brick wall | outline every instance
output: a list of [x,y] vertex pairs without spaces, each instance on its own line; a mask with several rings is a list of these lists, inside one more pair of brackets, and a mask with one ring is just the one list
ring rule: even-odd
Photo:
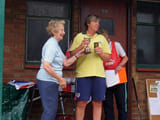
[[[5,13],[5,26],[4,45],[4,55],[3,74],[3,83],[6,83],[11,80],[33,81],[35,81],[36,77],[36,72],[37,74],[38,69],[27,69],[24,67],[25,55],[25,24],[26,4],[26,0],[19,0],[21,1],[13,0],[6,0]],[[73,3],[73,14],[72,19],[73,17],[72,23],[72,27],[73,33],[79,31],[79,15],[80,11],[79,4],[79,0],[74,0]],[[32,111],[31,109],[30,119],[35,120],[39,119],[42,111],[41,102],[42,101],[38,100],[34,102],[33,101]],[[75,73],[74,70],[64,70],[64,77],[74,77]],[[64,103],[66,110],[69,114],[72,109],[71,107],[67,107],[65,106],[71,105],[71,99],[67,100],[66,99]],[[61,112],[61,110],[59,107],[59,112]]]
[[[6,83],[11,80],[33,81],[35,81],[36,77],[37,69],[25,69],[24,67],[25,49],[25,17],[26,9],[25,0],[19,0],[21,1],[13,0],[6,0],[5,15],[5,27],[4,46],[4,55],[3,74],[3,82]],[[36,104],[41,102],[34,102],[37,103],[32,105],[37,107],[36,111],[36,112],[34,112],[34,116],[38,118],[37,116],[40,116],[40,113],[42,109],[39,109],[42,107],[38,107],[36,106],[41,106],[41,104],[38,105]],[[33,109],[34,111],[35,111],[35,109]]]
[[[27,69],[24,67],[25,49],[25,23],[26,5],[25,0],[18,1],[16,0],[6,0],[5,15],[5,27],[4,46],[4,65],[3,71],[4,69],[3,76],[3,82],[5,83],[9,81],[14,79],[17,80],[21,80],[30,81],[35,80],[38,69]],[[78,0],[74,0],[73,5],[74,3],[73,10],[73,14],[72,19],[73,17],[72,23],[72,27],[73,33],[79,31],[79,12],[80,14],[79,2]],[[74,70],[65,70],[64,72],[64,76],[68,77],[73,77],[74,75]]]
[[[24,67],[25,43],[25,17],[26,9],[25,0],[19,0],[21,1],[13,0],[6,0],[5,15],[5,28],[4,47],[4,51],[3,78],[3,82],[5,83],[13,79],[17,80],[34,81],[36,77],[37,69],[25,69]],[[145,80],[149,78],[152,79],[160,78],[160,73],[156,72],[140,72],[136,71],[136,0],[132,0],[132,19],[131,48],[131,58],[129,58],[131,62],[131,76],[133,76],[135,80],[137,91],[137,92],[139,99],[139,103],[141,107],[142,117],[143,115],[143,120],[148,120],[148,108],[147,104],[146,87]],[[80,14],[80,1],[78,0],[73,0],[73,4],[72,25],[72,32],[79,32]],[[131,98],[129,98],[131,105],[131,112],[131,117],[130,115],[131,120],[139,120],[139,116],[136,104],[135,96],[134,93],[133,88],[128,88],[131,89]],[[40,107],[39,107],[41,103],[39,102],[33,104],[33,109],[32,116],[33,118],[37,118],[37,117],[41,111]],[[74,77],[75,72],[73,71],[75,70],[64,70],[64,76],[67,77]],[[90,113],[86,115],[87,118],[91,117],[91,107],[90,107],[85,110]],[[70,107],[66,107],[69,109],[66,111],[69,111]],[[68,101],[69,104],[72,101]]]
[[[131,37],[132,41],[131,58],[130,57],[131,61],[132,75],[130,76],[134,77],[135,82],[137,91],[137,95],[138,95],[139,102],[141,109],[143,120],[149,120],[148,113],[147,97],[146,84],[146,79],[160,79],[160,73],[158,72],[150,72],[136,71],[136,0],[132,0],[132,39]],[[131,99],[131,104],[132,102],[131,109],[131,120],[140,120],[140,119],[136,103],[135,96],[133,89],[132,87],[132,93],[131,93],[132,95],[130,99]],[[152,0],[151,0],[149,1],[154,1]]]
[[25,0],[18,1],[16,0],[6,0],[5,15],[5,26],[4,45],[4,66],[3,71],[4,69],[3,76],[3,82],[5,83],[9,81],[14,79],[17,80],[21,80],[30,81],[35,80],[35,77],[37,70],[33,69],[25,69],[24,66],[25,45],[25,17],[26,9]]
[[[4,50],[4,67],[3,78],[3,82],[6,83],[11,80],[18,80],[31,81],[35,81],[36,77],[37,69],[27,69],[24,67],[25,49],[25,17],[26,9],[25,0],[20,1],[12,0],[6,0],[6,6],[5,11],[6,9],[5,16],[5,31]],[[79,4],[80,6],[79,0],[74,0],[73,2],[74,6],[73,4],[72,26],[73,34],[74,32],[78,33],[79,32],[80,8]],[[42,101],[38,100],[37,101],[33,103],[32,109],[31,112],[30,119],[34,120],[35,119],[40,118],[40,114],[42,111],[41,102]],[[64,73],[64,77],[74,77],[76,71],[72,70],[64,70],[63,73]],[[88,119],[92,116],[91,113],[90,109],[91,105],[88,105],[86,111],[86,119]],[[72,107],[66,107],[66,105],[71,105],[71,100],[67,101],[69,102],[65,102],[64,106],[67,108],[66,111],[71,111]]]

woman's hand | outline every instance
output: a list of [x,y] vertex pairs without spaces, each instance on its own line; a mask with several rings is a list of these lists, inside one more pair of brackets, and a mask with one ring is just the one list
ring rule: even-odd
[[88,41],[90,40],[84,39],[81,44],[82,47],[84,47],[88,46],[90,42]]
[[94,48],[95,53],[98,53],[96,54],[101,55],[103,52],[101,47],[98,47]]
[[74,63],[80,56],[84,55],[84,49],[79,50],[75,55],[74,55],[68,59],[64,58],[66,59],[63,59],[63,65],[67,67]]
[[96,53],[100,56],[103,61],[108,61],[110,58],[111,57],[110,54],[106,53],[104,53],[101,47],[97,47],[95,48],[94,49],[95,53]]
[[62,77],[60,81],[59,79],[59,86],[62,88],[66,88],[67,84],[65,79],[63,78]]
[[59,75],[55,72],[51,65],[51,63],[44,61],[43,64],[43,66],[46,72],[51,76],[57,79],[59,83],[59,86],[63,88],[65,88],[67,84],[66,85],[66,80]]
[[77,58],[86,54],[83,52],[86,50],[84,49],[82,49],[78,51],[75,55]]
[[[84,49],[89,45],[89,40],[84,39],[78,47],[78,48],[76,48],[75,50],[71,51],[71,54],[73,56],[80,52],[79,51],[81,51],[82,50],[84,52]],[[81,55],[80,56],[82,56],[83,54]],[[82,49],[83,49],[83,50]],[[81,52],[80,53],[81,53]],[[78,56],[79,57],[79,56]]]
[[122,68],[122,66],[120,65],[118,65],[115,70],[115,73],[118,73]]

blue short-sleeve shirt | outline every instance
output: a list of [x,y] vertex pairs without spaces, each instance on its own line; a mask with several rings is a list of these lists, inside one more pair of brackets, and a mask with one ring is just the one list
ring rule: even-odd
[[48,39],[44,45],[42,49],[42,54],[41,63],[40,70],[39,70],[37,75],[37,79],[45,81],[50,81],[58,83],[58,81],[47,73],[43,67],[43,62],[45,61],[51,63],[51,65],[54,71],[61,76],[62,76],[63,62],[63,58],[64,60],[65,56],[62,51],[59,45],[57,40],[52,37]]

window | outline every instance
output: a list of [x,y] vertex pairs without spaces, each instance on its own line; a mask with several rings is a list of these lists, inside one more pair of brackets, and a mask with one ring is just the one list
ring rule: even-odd
[[160,52],[159,54],[160,48],[160,11],[160,3],[142,2],[138,2],[137,7],[137,19],[136,38],[136,61],[137,69],[147,69],[153,70],[158,69],[160,70]]
[[98,29],[103,29],[108,30],[106,31],[110,34],[108,35],[113,35],[115,31],[115,21],[112,19],[100,19],[100,28]]
[[71,0],[53,0],[55,1],[49,0],[44,1],[40,0],[42,1],[27,1],[26,26],[26,45],[25,58],[25,62],[26,66],[31,65],[38,65],[40,64],[41,56],[41,52],[43,44],[44,44],[49,37],[50,37],[46,31],[46,29],[49,20],[54,18],[58,19],[62,19],[65,20],[66,24],[65,25],[65,35],[63,40],[59,43],[61,47],[63,52],[65,53],[68,48],[70,43],[71,23]]

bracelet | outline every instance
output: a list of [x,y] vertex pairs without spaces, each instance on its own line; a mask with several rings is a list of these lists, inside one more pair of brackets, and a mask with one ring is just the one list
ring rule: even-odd
[[75,59],[78,59],[78,56],[77,55],[73,55],[77,58]]
[[124,65],[121,64],[117,65],[122,67]]

